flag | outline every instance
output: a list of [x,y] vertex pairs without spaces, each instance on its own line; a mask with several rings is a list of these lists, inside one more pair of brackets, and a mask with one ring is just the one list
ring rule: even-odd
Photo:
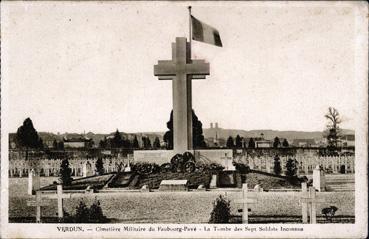
[[215,45],[216,46],[222,47],[222,44],[220,36],[218,30],[200,21],[191,15],[192,29],[192,39],[198,41],[206,43]]

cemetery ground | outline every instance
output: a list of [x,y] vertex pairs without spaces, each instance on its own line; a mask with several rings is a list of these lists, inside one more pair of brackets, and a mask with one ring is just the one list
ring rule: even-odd
[[[151,192],[141,192],[137,190],[131,190],[124,192],[86,193],[73,193],[72,197],[64,200],[64,208],[66,212],[73,214],[80,201],[84,201],[89,207],[96,199],[100,201],[104,215],[113,223],[208,223],[213,206],[213,201],[220,195],[225,195],[231,202],[231,223],[241,223],[240,206],[234,202],[241,197],[241,188],[218,188],[207,191],[191,190],[187,192],[164,192],[155,190]],[[257,203],[250,205],[249,223],[302,223],[300,198],[302,194],[295,186],[286,191],[252,192],[248,193],[257,199]],[[316,197],[324,199],[324,202],[317,205],[317,223],[329,223],[321,214],[322,208],[335,206],[339,209],[333,219],[332,223],[355,223],[355,198],[354,191],[339,191],[335,192],[319,192]],[[9,222],[26,222],[33,223],[35,219],[35,207],[28,207],[26,201],[35,197],[27,194],[27,178],[9,178]],[[272,189],[278,186],[278,180],[269,179],[271,183],[267,183],[265,175],[250,175],[246,181],[251,187],[257,183],[261,183],[265,190]],[[47,206],[41,208],[42,222],[57,222],[57,201]],[[58,180],[56,177],[41,177],[41,186],[47,186]],[[327,175],[327,178],[335,175]],[[347,176],[338,175],[341,178]],[[353,177],[347,174],[348,178]]]

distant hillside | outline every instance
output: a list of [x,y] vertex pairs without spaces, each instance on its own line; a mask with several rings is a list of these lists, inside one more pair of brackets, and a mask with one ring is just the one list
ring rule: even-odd
[[[216,133],[218,138],[227,138],[230,136],[235,137],[238,135],[248,138],[253,137],[259,137],[263,133],[265,139],[274,139],[275,137],[284,138],[288,140],[299,139],[318,139],[323,137],[323,132],[317,131],[311,131],[313,132],[305,131],[288,131],[266,130],[251,130],[249,131],[236,129],[208,128],[203,129],[205,139],[211,137],[215,138]],[[354,131],[352,130],[343,129],[342,132],[344,134],[354,134]]]
[[[49,132],[39,132],[40,137],[45,141],[45,139],[54,141],[52,140],[56,139],[57,141],[61,141],[64,137],[71,138],[79,138],[84,136],[93,140],[96,146],[99,144],[100,140],[102,140],[106,137],[113,136],[115,132],[113,132],[105,134],[89,132],[85,134],[79,133],[70,133],[56,134]],[[132,140],[136,134],[137,137],[139,142],[141,142],[141,138],[142,136],[149,137],[151,142],[155,142],[154,141],[157,136],[161,140],[163,136],[164,133],[149,132],[143,133],[130,133],[120,132],[122,136],[123,137]],[[14,138],[15,134],[11,133],[9,137]]]
[[[273,139],[276,137],[282,138],[286,138],[287,140],[292,141],[295,139],[316,139],[323,138],[323,133],[318,131],[308,132],[310,131],[288,131],[266,130],[251,130],[249,131],[236,129],[210,128],[203,128],[204,138],[215,138],[216,133],[218,138],[222,138],[226,139],[230,136],[235,137],[238,135],[248,138],[253,137],[260,137],[261,133],[263,133],[265,139]],[[105,134],[89,132],[84,135],[79,133],[70,133],[56,134],[49,132],[39,132],[39,134],[44,141],[52,141],[55,139],[58,141],[62,140],[64,136],[65,137],[72,138],[85,136],[92,139],[98,146],[99,141],[109,136],[113,136],[114,132],[109,133]],[[145,132],[127,133],[121,132],[121,135],[132,140],[135,135],[137,135],[138,140],[141,141],[141,137],[144,136],[149,137],[152,143],[154,141],[155,137],[159,137],[161,141],[165,132]],[[354,134],[354,130],[346,129],[342,129],[342,134]],[[10,141],[14,141],[15,137],[15,133],[10,133]]]

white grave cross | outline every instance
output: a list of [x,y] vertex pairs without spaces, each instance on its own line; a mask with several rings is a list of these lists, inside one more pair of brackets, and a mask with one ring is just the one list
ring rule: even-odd
[[36,193],[35,200],[31,200],[27,201],[27,206],[32,207],[36,207],[36,223],[40,223],[41,221],[41,207],[48,206],[52,203],[51,202],[50,200],[42,200],[41,191],[36,191]]
[[62,185],[57,185],[57,194],[52,195],[48,196],[48,198],[53,199],[57,199],[58,209],[58,219],[63,218],[63,199],[66,198],[71,198],[71,194],[63,194],[63,192]]
[[204,79],[205,75],[209,75],[209,63],[207,63],[203,60],[191,60],[191,50],[190,45],[184,37],[177,37],[175,43],[172,43],[172,60],[160,60],[157,65],[154,66],[154,75],[159,76],[159,80],[172,80],[173,102],[173,149],[175,153],[183,153],[193,148],[192,141],[192,79]]
[[317,207],[316,205],[325,201],[324,199],[320,199],[316,197],[316,192],[314,187],[310,187],[308,194],[306,188],[306,183],[302,183],[302,194],[303,194],[300,200],[300,202],[302,205],[302,213],[303,223],[307,223],[307,215],[309,212],[310,218],[310,224],[315,224],[317,223],[316,218],[316,213]]
[[221,157],[223,164],[224,168],[223,171],[228,171],[226,170],[232,171],[236,170],[235,166],[233,164],[233,159],[232,157],[228,157],[227,154],[223,157]]
[[235,200],[235,203],[241,204],[243,205],[242,214],[242,223],[244,224],[248,224],[248,204],[256,203],[258,201],[254,198],[248,197],[247,195],[248,189],[247,184],[243,184],[242,191],[242,199]]

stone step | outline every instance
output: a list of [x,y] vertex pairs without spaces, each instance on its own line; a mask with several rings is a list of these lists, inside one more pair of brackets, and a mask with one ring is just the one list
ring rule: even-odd
[[328,191],[339,192],[346,192],[355,191],[352,189],[347,188],[344,188],[340,189],[331,189]]
[[327,186],[332,187],[338,187],[336,188],[341,187],[353,187],[356,185],[354,184],[326,184]]
[[354,191],[355,189],[354,185],[327,185],[328,192],[329,191]]
[[355,180],[355,177],[327,177],[326,175],[326,179],[329,180],[333,180],[331,181],[336,180]]
[[327,187],[334,188],[354,188],[354,185],[327,185]]
[[355,174],[326,174],[327,177],[332,178],[355,178]]

